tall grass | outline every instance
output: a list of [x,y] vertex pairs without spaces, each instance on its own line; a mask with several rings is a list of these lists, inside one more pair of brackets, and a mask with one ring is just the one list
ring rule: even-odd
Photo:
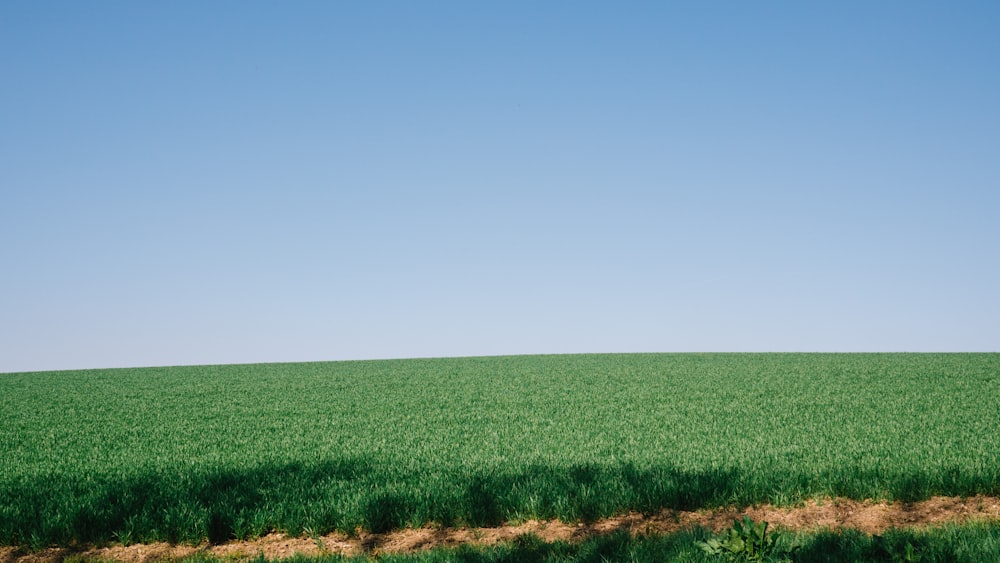
[[1000,400],[1000,354],[640,354],[512,357],[161,368],[0,375],[0,543],[38,545],[73,542],[197,541],[252,537],[271,531],[380,530],[427,523],[484,525],[530,517],[590,519],[626,511],[793,502],[818,495],[915,500],[935,495],[1000,494]]

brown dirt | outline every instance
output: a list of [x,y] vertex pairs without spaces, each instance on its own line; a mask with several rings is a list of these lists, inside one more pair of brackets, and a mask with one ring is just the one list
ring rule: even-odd
[[666,510],[658,514],[646,516],[634,513],[589,523],[570,524],[557,521],[528,521],[520,524],[488,528],[460,528],[428,527],[401,530],[383,534],[360,534],[353,538],[337,532],[320,538],[295,538],[276,533],[254,540],[215,545],[187,546],[162,543],[124,546],[72,548],[50,548],[33,554],[16,547],[0,547],[0,563],[55,563],[70,557],[87,560],[94,559],[136,563],[177,559],[203,552],[232,561],[263,555],[269,559],[284,558],[297,554],[314,555],[325,553],[347,554],[405,552],[463,544],[491,545],[512,540],[522,535],[533,534],[546,541],[574,541],[626,529],[633,535],[664,534],[699,526],[718,531],[731,525],[734,519],[747,515],[757,521],[766,520],[776,527],[793,530],[853,528],[869,534],[877,534],[891,528],[923,527],[976,520],[1000,521],[1000,498],[979,496],[967,498],[938,497],[915,503],[895,503],[833,499],[807,502],[800,506],[779,508],[767,505],[743,509],[706,510],[692,512]]

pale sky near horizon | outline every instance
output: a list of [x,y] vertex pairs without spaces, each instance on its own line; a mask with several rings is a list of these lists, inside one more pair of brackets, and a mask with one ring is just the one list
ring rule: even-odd
[[89,2],[9,1],[0,7],[0,372],[137,366],[580,352],[806,351],[1000,351],[1000,3],[992,2],[306,2]]

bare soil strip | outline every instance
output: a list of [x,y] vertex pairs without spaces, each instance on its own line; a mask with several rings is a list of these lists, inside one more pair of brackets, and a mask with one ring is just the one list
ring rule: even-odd
[[969,498],[935,497],[925,501],[910,503],[895,503],[833,499],[807,502],[800,506],[779,508],[767,505],[743,509],[722,509],[687,512],[667,510],[655,515],[628,514],[591,523],[565,523],[558,521],[528,521],[521,524],[487,528],[464,528],[428,527],[400,530],[382,534],[359,534],[354,537],[336,533],[316,538],[295,538],[276,533],[254,540],[215,545],[188,546],[163,543],[124,546],[73,548],[50,548],[32,554],[18,547],[0,547],[0,563],[54,563],[66,558],[95,559],[134,563],[177,559],[203,553],[230,560],[254,557],[262,554],[269,559],[289,557],[296,554],[317,555],[326,553],[355,554],[397,553],[464,544],[489,545],[512,540],[522,535],[533,534],[546,541],[576,541],[625,529],[634,535],[666,534],[699,526],[719,531],[731,525],[734,520],[746,515],[757,521],[766,520],[776,527],[796,531],[822,528],[835,529],[856,529],[869,534],[879,534],[890,528],[922,527],[972,521],[1000,521],[1000,498],[978,496]]

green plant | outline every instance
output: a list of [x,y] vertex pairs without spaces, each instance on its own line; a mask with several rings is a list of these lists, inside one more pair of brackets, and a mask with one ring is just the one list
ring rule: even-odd
[[755,523],[749,516],[744,516],[742,520],[734,520],[733,527],[716,537],[696,542],[696,545],[709,555],[725,558],[730,561],[782,561],[787,560],[787,553],[782,553],[777,548],[777,540],[774,534],[768,535],[767,530],[769,524],[765,521]]
[[901,556],[894,557],[894,559],[909,563],[917,562],[922,560],[920,553],[914,545],[908,541],[905,543],[904,552]]
[[328,554],[329,552],[327,547],[325,543],[322,538],[321,534],[314,528],[310,527],[306,527],[302,530],[307,536],[311,538],[319,550],[321,554]]

